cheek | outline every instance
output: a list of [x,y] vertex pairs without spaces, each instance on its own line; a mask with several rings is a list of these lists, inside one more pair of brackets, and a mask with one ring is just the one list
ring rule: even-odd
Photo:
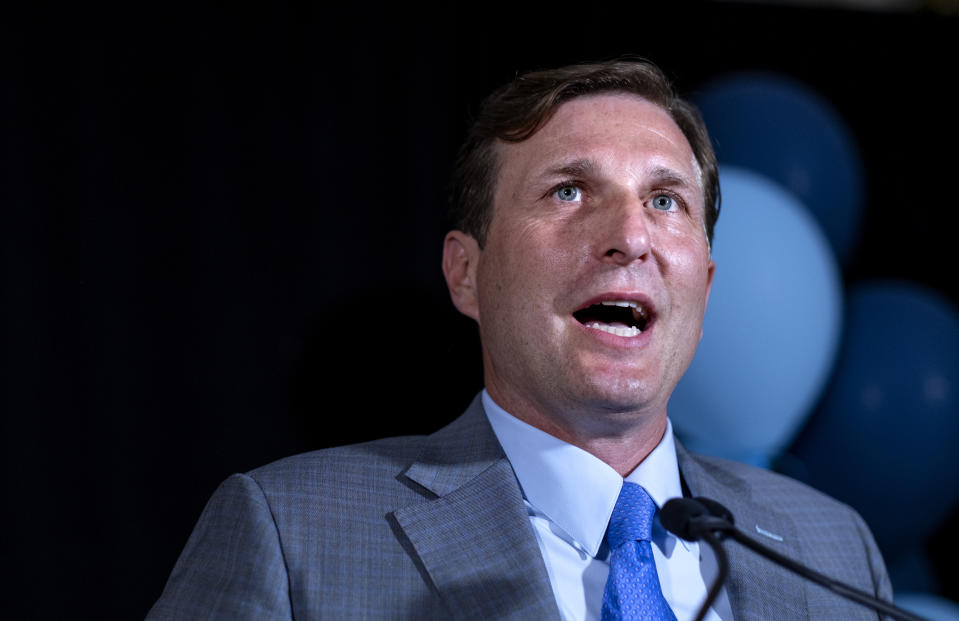
[[537,288],[541,272],[536,258],[530,255],[530,246],[515,238],[502,236],[484,250],[484,257],[478,269],[477,279],[480,299],[480,316],[485,319],[488,328],[492,328],[494,323],[502,329],[523,319],[523,307],[536,299],[534,292]]
[[565,227],[537,221],[518,224],[505,241],[511,264],[508,266],[510,274],[527,281],[528,286],[546,286],[558,279],[561,274],[568,273],[578,261],[579,254],[576,249],[582,245],[575,232],[575,227]]
[[690,243],[678,245],[663,253],[664,262],[667,267],[667,276],[676,290],[681,291],[690,298],[700,298],[700,305],[704,307],[708,293],[710,280],[710,257],[704,241],[702,244],[696,243]]

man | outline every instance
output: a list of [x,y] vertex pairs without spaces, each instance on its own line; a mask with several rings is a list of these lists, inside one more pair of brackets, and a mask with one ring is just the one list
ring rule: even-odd
[[[705,129],[693,108],[676,98],[659,70],[649,63],[622,61],[528,74],[497,91],[485,103],[456,164],[453,205],[458,225],[445,239],[442,265],[454,305],[479,324],[486,388],[459,419],[429,437],[396,438],[296,456],[227,480],[212,497],[149,618],[627,619],[631,588],[657,618],[693,618],[717,570],[710,552],[667,533],[651,515],[670,498],[683,495],[712,497],[730,508],[738,523],[776,550],[863,590],[892,597],[881,557],[866,526],[852,510],[808,488],[772,473],[687,453],[674,439],[667,416],[668,399],[696,350],[714,270],[709,248],[718,208],[718,169]],[[731,574],[708,619],[865,619],[877,616],[731,544]],[[633,501],[646,506],[646,534],[620,547],[613,534],[633,512],[620,509]]]

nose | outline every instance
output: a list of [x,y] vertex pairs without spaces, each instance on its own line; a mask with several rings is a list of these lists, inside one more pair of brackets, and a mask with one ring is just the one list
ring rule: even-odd
[[603,206],[601,213],[602,223],[600,227],[601,234],[598,238],[597,253],[602,261],[625,266],[635,261],[644,259],[650,251],[650,229],[648,220],[649,216],[643,203],[637,197],[622,197]]

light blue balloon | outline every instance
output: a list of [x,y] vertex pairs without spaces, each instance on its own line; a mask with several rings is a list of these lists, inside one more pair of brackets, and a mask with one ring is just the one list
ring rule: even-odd
[[814,406],[828,378],[836,356],[842,317],[842,290],[840,270],[828,241],[814,218],[796,197],[768,178],[741,168],[722,164],[720,174],[723,199],[722,212],[716,226],[713,253],[716,271],[704,322],[704,335],[692,364],[676,388],[669,405],[669,415],[680,438],[691,450],[766,466],[787,446]]

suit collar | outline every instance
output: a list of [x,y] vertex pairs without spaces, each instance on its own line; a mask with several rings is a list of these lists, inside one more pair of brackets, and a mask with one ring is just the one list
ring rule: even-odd
[[483,409],[479,395],[476,396],[462,416],[429,437],[421,453],[405,472],[405,477],[417,483],[436,496],[443,496],[461,487],[498,462],[506,458],[490,426]]
[[[528,518],[516,477],[490,426],[478,395],[461,417],[428,438],[420,457],[400,476],[424,489],[424,500],[395,511],[393,517],[450,612],[474,618],[520,619],[559,619],[559,613],[539,547]],[[791,517],[752,501],[751,484],[728,469],[691,454],[677,440],[676,453],[682,477],[692,496],[705,496],[723,503],[735,516],[737,528],[757,538],[757,527],[782,539],[758,536],[764,544],[788,556],[796,557],[801,546]],[[756,619],[805,619],[808,611],[805,592],[792,574],[733,542],[726,545],[731,571],[725,587],[737,621]]]
[[514,473],[493,433],[477,396],[462,416],[429,438],[421,455],[401,476],[423,488],[427,499],[395,511],[393,516],[449,610],[473,618],[522,619],[558,619],[559,613],[541,554]]
[[[689,453],[677,442],[677,457],[684,482],[692,496],[704,496],[718,501],[728,508],[734,516],[736,527],[748,536],[757,539],[766,546],[786,556],[797,558],[801,545],[794,522],[787,514],[772,510],[752,499],[752,487],[746,480],[736,475],[734,469],[723,467]],[[725,585],[731,606],[738,621],[749,619],[806,619],[808,611],[805,590],[794,575],[735,542],[725,544],[731,571]]]

